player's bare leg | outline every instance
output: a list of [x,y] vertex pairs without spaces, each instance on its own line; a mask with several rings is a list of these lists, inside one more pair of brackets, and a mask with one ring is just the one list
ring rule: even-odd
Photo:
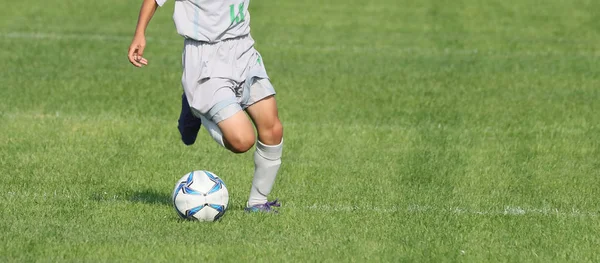
[[267,145],[277,145],[281,143],[283,136],[283,127],[279,119],[276,101],[274,96],[270,96],[262,100],[261,100],[250,106],[246,110],[254,123],[258,132],[258,140]]
[[256,139],[253,126],[251,122],[248,118],[245,112],[240,110],[236,113],[230,117],[218,123],[218,126],[223,137],[223,143],[226,148],[231,151],[235,153],[243,153],[251,149],[254,144]]
[[279,119],[276,101],[274,96],[270,96],[257,102],[246,109],[254,123],[258,132],[258,139],[256,143],[256,150],[254,154],[255,170],[251,189],[246,211],[271,211],[271,206],[279,206],[278,201],[268,202],[267,198],[273,187],[281,162],[283,143],[283,127]]

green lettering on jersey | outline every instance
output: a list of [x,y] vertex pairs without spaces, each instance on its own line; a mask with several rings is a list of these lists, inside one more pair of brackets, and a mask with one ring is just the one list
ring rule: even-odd
[[231,23],[233,24],[237,24],[245,20],[244,11],[244,2],[243,2],[238,5],[238,11],[237,16],[235,13],[236,9],[234,4],[230,5],[230,15]]

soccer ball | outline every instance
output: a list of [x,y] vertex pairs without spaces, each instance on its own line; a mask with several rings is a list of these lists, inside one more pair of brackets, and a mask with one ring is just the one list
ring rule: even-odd
[[223,181],[216,174],[206,171],[199,170],[191,172],[185,175],[176,183],[172,197],[174,207],[178,215],[183,219],[205,221],[215,221],[222,217],[225,213],[227,208],[229,198],[227,189]]

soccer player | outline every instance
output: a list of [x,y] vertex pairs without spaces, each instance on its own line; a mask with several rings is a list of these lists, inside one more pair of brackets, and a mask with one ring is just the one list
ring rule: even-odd
[[[283,139],[283,128],[279,119],[274,89],[265,70],[261,56],[254,47],[254,41],[250,33],[250,15],[248,11],[249,0],[176,0],[173,18],[178,32],[184,39],[182,62],[183,67],[182,82],[183,89],[181,113],[178,126],[182,141],[187,145],[193,144],[202,123],[217,143],[235,153],[243,153],[251,149],[256,140],[256,149],[254,155],[255,170],[249,197],[245,210],[249,212],[272,212],[274,207],[280,206],[277,200],[269,202],[267,198],[273,187],[281,162]],[[146,28],[158,7],[163,5],[167,0],[144,0],[141,7],[134,37],[128,51],[128,59],[135,67],[142,67],[148,64],[148,60],[142,56],[146,45],[145,34]],[[258,141],[254,131],[255,125],[258,135]]]

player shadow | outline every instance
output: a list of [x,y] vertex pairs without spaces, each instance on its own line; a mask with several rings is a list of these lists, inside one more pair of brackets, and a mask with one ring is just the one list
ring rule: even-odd
[[154,190],[150,190],[137,191],[133,192],[129,192],[123,195],[125,200],[135,203],[140,203],[156,205],[171,205],[171,194],[164,192],[158,192]]

